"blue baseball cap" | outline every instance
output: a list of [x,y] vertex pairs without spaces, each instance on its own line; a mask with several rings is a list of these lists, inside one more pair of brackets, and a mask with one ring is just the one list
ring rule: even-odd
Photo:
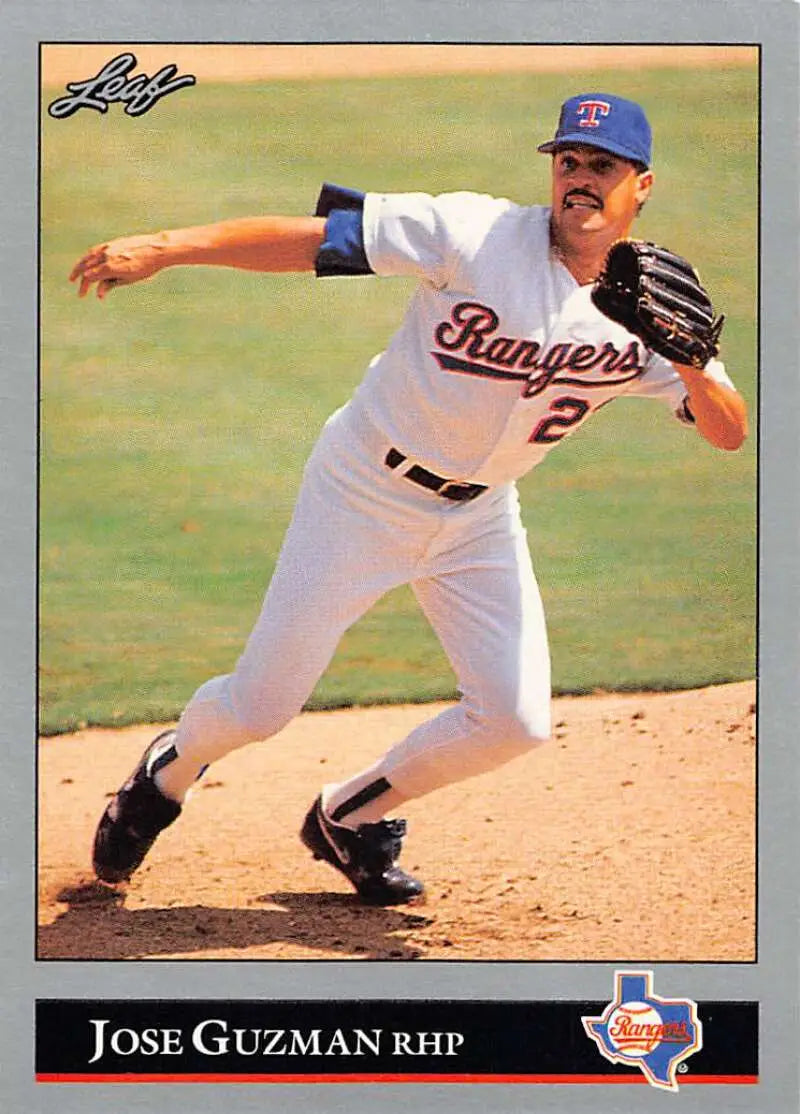
[[584,144],[601,148],[614,154],[649,167],[652,155],[652,138],[651,129],[643,109],[639,104],[614,95],[599,93],[575,95],[562,104],[558,125],[554,139],[537,147],[537,151],[550,154],[563,147],[575,144]]

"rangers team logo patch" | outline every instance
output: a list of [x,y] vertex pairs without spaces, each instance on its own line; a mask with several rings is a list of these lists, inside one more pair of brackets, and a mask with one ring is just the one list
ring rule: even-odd
[[698,1018],[696,1003],[688,999],[668,999],[655,995],[652,990],[653,976],[651,971],[616,971],[615,976],[615,996],[600,1017],[581,1017],[587,1034],[596,1044],[601,1054],[611,1062],[639,1067],[651,1085],[665,1090],[678,1091],[676,1076],[679,1065],[702,1047],[702,1025]]
[[577,114],[581,118],[579,122],[579,126],[593,128],[601,126],[598,117],[607,117],[612,109],[608,102],[597,100],[585,100],[578,105]]

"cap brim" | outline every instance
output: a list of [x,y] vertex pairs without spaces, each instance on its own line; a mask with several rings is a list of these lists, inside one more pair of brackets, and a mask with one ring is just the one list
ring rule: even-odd
[[622,145],[599,139],[585,133],[572,133],[547,142],[536,147],[538,152],[548,154],[553,153],[565,147],[582,145],[596,147],[633,162],[649,165],[642,155]]

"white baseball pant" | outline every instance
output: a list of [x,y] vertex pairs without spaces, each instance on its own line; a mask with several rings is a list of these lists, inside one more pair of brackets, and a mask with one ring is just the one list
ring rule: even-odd
[[373,770],[406,798],[419,797],[439,787],[490,770],[545,740],[550,734],[550,666],[544,614],[520,516],[516,487],[510,484],[489,490],[470,503],[454,503],[413,483],[383,463],[390,444],[353,402],[329,418],[306,466],[296,507],[259,617],[233,673],[210,680],[198,689],[180,718],[176,742],[181,763],[192,762],[198,770],[243,744],[272,737],[299,713],[331,659],[343,632],[388,590],[408,582],[455,669],[461,700],[395,743]]

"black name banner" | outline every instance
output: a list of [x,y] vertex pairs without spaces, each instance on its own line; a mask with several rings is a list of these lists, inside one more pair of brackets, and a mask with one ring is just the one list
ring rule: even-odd
[[[92,1082],[406,1082],[647,1083],[636,1064],[608,1062],[587,1035],[582,1018],[601,1014],[608,1003],[595,1001],[323,1000],[132,1000],[44,999],[36,1002],[36,1079],[43,1083]],[[682,1068],[682,1083],[756,1083],[758,1078],[758,1003],[712,1001],[696,1003],[703,1030],[702,1046]]]

